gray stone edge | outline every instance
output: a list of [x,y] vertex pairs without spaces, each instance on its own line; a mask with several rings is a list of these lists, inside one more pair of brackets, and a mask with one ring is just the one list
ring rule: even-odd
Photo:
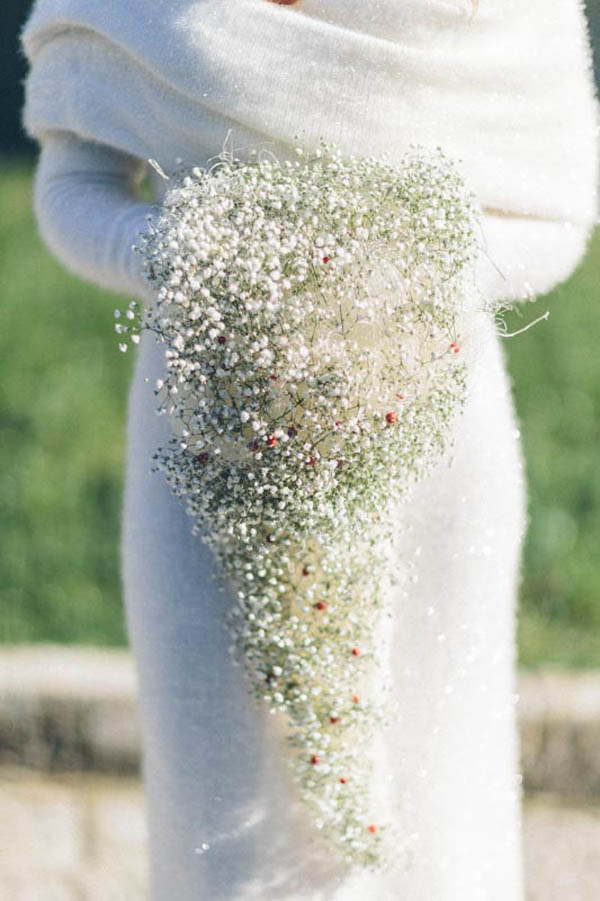
[[[0,647],[0,764],[18,764],[45,771],[89,770],[128,774],[140,771],[140,744],[135,665],[130,650],[77,646],[39,644]],[[549,669],[519,672],[517,709],[519,717],[523,782],[526,790],[556,792],[573,796],[600,796],[600,671],[572,672]]]

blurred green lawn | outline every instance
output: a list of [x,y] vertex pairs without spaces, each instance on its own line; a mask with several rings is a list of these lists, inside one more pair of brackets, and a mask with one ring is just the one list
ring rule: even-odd
[[[111,310],[124,302],[71,277],[47,253],[36,236],[30,208],[30,165],[8,162],[0,179],[0,271],[2,298],[0,361],[2,538],[0,544],[0,639],[4,642],[38,641],[125,644],[126,638],[119,583],[118,549],[126,389],[133,357],[118,353]],[[550,319],[518,337],[505,340],[528,464],[530,526],[526,543],[520,617],[520,657],[525,665],[552,663],[579,666],[600,666],[600,459],[598,455],[600,387],[598,276],[600,268],[600,230],[583,265],[566,285],[505,318],[512,330],[550,308]]]

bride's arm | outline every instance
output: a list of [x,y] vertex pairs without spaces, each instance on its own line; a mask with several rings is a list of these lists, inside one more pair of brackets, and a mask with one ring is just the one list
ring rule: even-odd
[[140,255],[130,250],[140,232],[144,230],[148,213],[157,208],[139,199],[137,190],[146,168],[143,161],[101,144],[83,140],[70,132],[51,132],[44,137],[35,174],[33,204],[40,234],[51,252],[70,270],[81,277],[109,290],[130,295],[140,299],[149,296],[150,290],[143,278]]

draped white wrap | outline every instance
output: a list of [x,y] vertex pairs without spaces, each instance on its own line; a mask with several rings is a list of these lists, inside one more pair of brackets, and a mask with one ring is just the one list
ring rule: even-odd
[[[490,255],[503,276],[491,289],[508,298],[542,292],[567,276],[581,257],[596,212],[597,124],[589,44],[581,0],[482,0],[473,20],[467,0],[303,0],[289,7],[260,0],[145,0],[38,0],[23,33],[23,44],[31,66],[23,121],[28,132],[38,138],[51,129],[66,130],[145,159],[162,148],[161,166],[168,172],[177,157],[202,166],[232,127],[236,151],[265,140],[281,156],[297,137],[311,142],[322,136],[359,155],[387,151],[393,160],[401,156],[409,143],[438,146],[462,163],[464,175],[481,200]],[[527,234],[527,219],[544,220],[537,246]],[[499,227],[503,241],[494,240]]]

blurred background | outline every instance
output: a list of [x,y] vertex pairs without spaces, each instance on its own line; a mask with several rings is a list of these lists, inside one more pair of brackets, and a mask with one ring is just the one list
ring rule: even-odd
[[[132,356],[119,353],[113,329],[113,308],[124,302],[68,275],[39,242],[31,212],[31,180],[36,150],[19,127],[25,63],[18,50],[18,34],[31,5],[27,0],[4,0],[0,36],[0,164],[0,281],[2,296],[0,335],[0,486],[2,526],[0,546],[0,642],[49,642],[120,646],[126,645],[118,562],[125,406]],[[520,659],[528,667],[550,664],[581,668],[600,665],[600,378],[598,278],[600,274],[600,235],[597,231],[582,265],[566,285],[506,318],[510,328],[517,328],[549,309],[551,317],[523,335],[505,341],[528,469],[530,522],[525,551],[519,625]],[[596,49],[596,73],[600,77],[600,0],[589,0],[588,13]]]

